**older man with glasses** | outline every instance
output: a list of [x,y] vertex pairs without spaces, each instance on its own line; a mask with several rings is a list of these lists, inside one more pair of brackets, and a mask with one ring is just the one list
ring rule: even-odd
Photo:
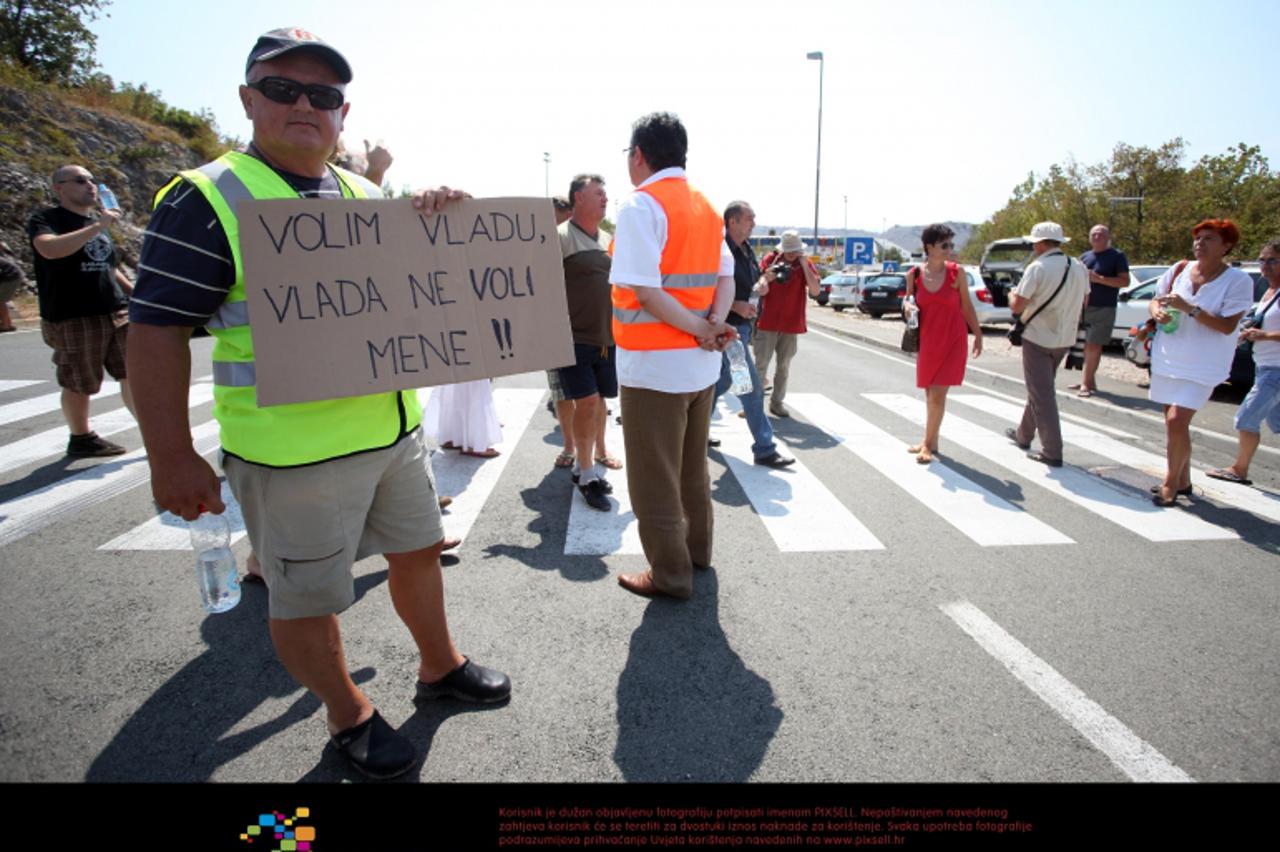
[[100,391],[105,372],[120,382],[122,400],[132,411],[132,399],[126,371],[127,311],[131,283],[117,263],[117,255],[108,229],[120,216],[120,210],[100,208],[97,185],[92,174],[80,165],[65,165],[52,174],[52,192],[59,205],[39,211],[29,219],[27,231],[33,250],[43,339],[53,350],[57,381],[62,390],[62,410],[70,432],[67,455],[79,457],[117,456],[126,452],[125,448],[98,436],[89,428],[90,397]]
[[[194,327],[206,324],[217,341],[213,353],[215,412],[221,428],[223,470],[240,506],[268,588],[270,633],[280,660],[292,676],[324,702],[333,746],[361,772],[379,779],[405,773],[417,762],[416,749],[380,716],[348,673],[337,615],[355,602],[352,563],[375,553],[386,556],[391,601],[418,648],[416,699],[452,698],[481,703],[503,702],[510,694],[509,678],[463,657],[449,638],[439,557],[445,540],[420,424],[423,415],[414,390],[259,409],[255,392],[254,350],[238,243],[237,203],[250,198],[381,198],[380,188],[360,176],[327,165],[349,107],[344,93],[353,73],[339,52],[307,31],[281,28],[261,36],[250,53],[239,97],[253,126],[253,139],[245,153],[228,153],[206,166],[181,173],[160,191],[142,255],[138,292],[132,306],[138,413],[151,464],[153,491],[158,505],[188,519],[224,509],[216,473],[193,448],[187,416],[187,390],[192,369],[188,341]],[[427,216],[464,194],[444,187],[419,194],[414,203]]]

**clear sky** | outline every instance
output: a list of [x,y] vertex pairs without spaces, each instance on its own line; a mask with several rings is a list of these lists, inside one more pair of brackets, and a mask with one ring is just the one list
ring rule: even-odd
[[575,172],[600,172],[614,200],[630,190],[623,153],[634,118],[660,108],[678,113],[690,131],[689,177],[718,207],[737,197],[751,201],[762,224],[813,224],[819,65],[805,54],[824,51],[820,225],[825,229],[845,226],[858,229],[946,220],[981,222],[1001,207],[1025,175],[1073,157],[1086,165],[1106,159],[1117,142],[1154,147],[1180,135],[1188,141],[1191,160],[1241,142],[1260,145],[1273,163],[1280,163],[1280,111],[1274,106],[1273,3],[1257,0],[1219,4],[1178,0],[1041,0],[778,2],[515,0],[344,0],[224,0],[200,4],[167,0],[117,0],[94,26],[102,69],[119,81],[146,83],[178,107],[213,110],[222,131],[247,139],[252,134],[236,95],[248,51],[258,34],[283,25],[310,29],[343,52],[355,71],[345,135],[349,148],[382,139],[396,158],[387,178],[395,187],[448,183],[481,196],[544,195],[544,152],[550,152],[550,193],[562,195]]

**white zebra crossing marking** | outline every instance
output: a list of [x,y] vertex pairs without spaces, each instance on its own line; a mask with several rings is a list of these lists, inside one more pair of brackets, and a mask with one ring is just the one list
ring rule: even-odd
[[42,384],[44,380],[8,380],[0,379],[0,392],[18,389],[35,385]]
[[[66,479],[0,504],[0,546],[5,545],[131,489],[149,480],[151,474],[144,449],[140,449],[95,466]],[[218,424],[213,421],[208,421],[191,430],[196,452],[203,455],[218,446]]]
[[[1172,512],[1156,507],[1145,497],[1136,496],[1128,489],[1123,490],[1068,464],[1059,468],[1051,468],[1031,460],[1005,437],[983,428],[954,414],[948,414],[942,424],[942,437],[967,448],[1039,486],[1151,541],[1175,541],[1239,539],[1238,534],[1184,512]],[[862,396],[919,425],[925,423],[925,407],[922,400],[900,394],[869,394]]]
[[752,449],[754,439],[745,420],[736,416],[741,404],[736,397],[727,394],[722,400],[722,417],[712,423],[712,436],[721,439],[720,452],[772,538],[781,552],[851,551],[884,549],[883,543],[839,501],[820,479],[799,460],[789,467],[778,470],[755,464]]
[[930,465],[920,465],[906,450],[907,444],[818,393],[788,394],[788,404],[800,411],[808,420],[840,441],[843,447],[858,456],[932,511],[978,544],[984,546],[1056,544],[1071,544],[1073,540],[1024,511],[971,481],[938,461]]
[[938,606],[942,611],[1022,683],[1061,716],[1105,755],[1132,780],[1140,782],[1194,782],[1192,778],[1128,728],[968,601],[961,600]]
[[[163,512],[158,516],[96,548],[105,551],[172,551],[191,550],[190,538],[186,521],[170,512]],[[221,497],[226,507],[224,514],[231,529],[231,543],[234,544],[247,535],[240,508],[231,493],[229,485],[223,480],[221,487]]]
[[[574,489],[566,533],[564,554],[572,555],[642,554],[643,550],[629,496],[626,459],[621,470],[607,472],[607,478],[613,489],[613,494],[609,496],[611,507],[607,513],[595,510],[586,505],[584,498]],[[617,458],[624,458],[622,426],[617,425],[615,417],[609,416],[606,425],[606,445],[613,448],[612,452]]]
[[[0,425],[7,424],[61,410],[61,391],[59,391],[0,406]],[[119,384],[112,381],[104,381],[99,392],[92,398],[99,400],[119,393]]]
[[[1165,457],[1124,443],[1085,427],[1064,423],[1062,429],[1064,441],[1098,455],[1162,478],[1167,464]],[[1280,498],[1266,492],[1248,488],[1223,488],[1194,468],[1191,475],[1193,484],[1198,486],[1216,501],[1248,511],[1273,521],[1280,521]],[[958,394],[952,397],[956,401],[1017,424],[1020,420],[1022,411],[1020,407],[981,395]]]
[[[59,426],[6,445],[2,448],[4,457],[0,459],[0,474],[4,473],[48,457],[65,453],[68,437],[66,426]],[[127,409],[123,407],[93,415],[92,423],[94,430],[99,436],[105,437],[134,428],[137,423]],[[212,385],[204,383],[190,386],[189,407],[194,408],[212,400]]]
[[[463,455],[457,451],[439,450],[432,456],[432,467],[435,475],[437,494],[454,497],[444,518],[446,534],[451,537],[458,536],[465,540],[484,505],[510,459],[513,451],[546,394],[544,390],[499,388],[492,391],[498,420],[503,424],[503,439],[496,447],[501,455],[490,459],[481,459]],[[426,390],[419,393],[425,405]]]

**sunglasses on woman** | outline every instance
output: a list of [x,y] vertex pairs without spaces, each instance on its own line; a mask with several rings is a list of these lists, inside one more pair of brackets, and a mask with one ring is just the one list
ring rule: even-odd
[[317,84],[305,84],[283,77],[269,76],[245,85],[258,91],[271,101],[282,104],[294,105],[302,94],[306,94],[312,107],[318,110],[332,111],[340,108],[344,102],[344,93],[334,87]]

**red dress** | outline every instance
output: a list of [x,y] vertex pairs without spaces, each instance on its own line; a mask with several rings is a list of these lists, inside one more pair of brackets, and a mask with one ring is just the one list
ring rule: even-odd
[[967,360],[968,330],[962,309],[959,291],[955,284],[962,272],[956,263],[947,262],[943,285],[935,292],[931,292],[923,285],[923,267],[915,280],[914,294],[920,317],[920,346],[917,361],[917,387],[924,388],[933,385],[956,386],[962,384]]

